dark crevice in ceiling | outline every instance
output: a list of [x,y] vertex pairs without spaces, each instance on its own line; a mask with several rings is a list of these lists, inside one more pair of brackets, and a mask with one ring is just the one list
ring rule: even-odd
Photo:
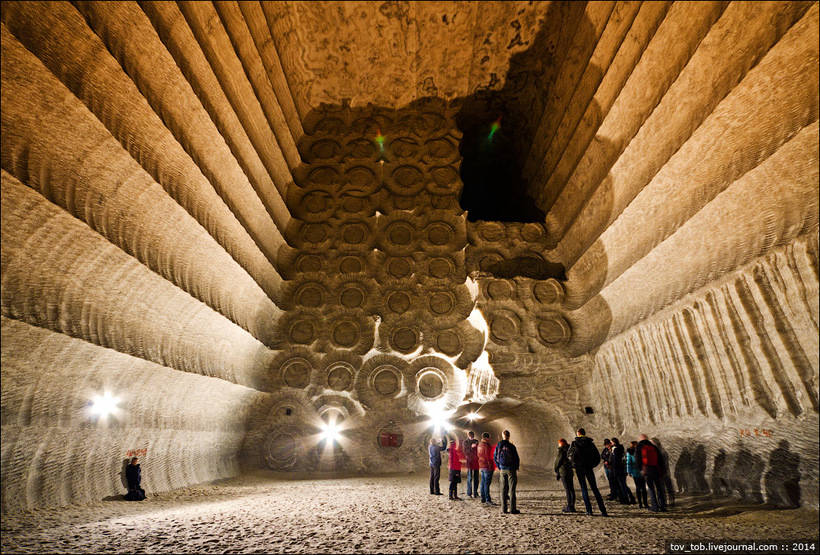
[[595,32],[584,14],[585,2],[557,2],[552,4],[529,48],[512,56],[503,89],[497,90],[479,89],[469,96],[458,100],[460,108],[455,120],[463,136],[459,147],[463,158],[460,171],[464,186],[460,200],[462,208],[467,211],[469,221],[544,222],[545,215],[528,193],[529,184],[522,171],[540,121],[542,113],[566,53],[563,47],[566,38],[581,33],[589,34]]
[[460,150],[463,159],[460,170],[461,176],[464,186],[460,200],[462,208],[467,211],[469,221],[486,220],[508,222],[544,222],[545,213],[537,208],[532,198],[526,193],[527,185],[521,174],[521,167],[515,146],[511,139],[513,131],[499,125],[497,118],[490,119],[486,118],[470,118],[468,122],[459,121],[459,127],[463,134]]

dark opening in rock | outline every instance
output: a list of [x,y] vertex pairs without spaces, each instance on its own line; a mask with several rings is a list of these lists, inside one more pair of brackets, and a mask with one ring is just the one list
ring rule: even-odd
[[460,170],[462,180],[464,184],[460,201],[462,208],[468,212],[468,221],[489,220],[509,222],[544,222],[545,215],[526,192],[527,185],[521,174],[521,153],[517,152],[516,142],[512,140],[515,130],[508,128],[499,112],[502,108],[501,102],[489,98],[480,100],[467,100],[457,118],[457,124],[463,134],[460,150],[463,159]]

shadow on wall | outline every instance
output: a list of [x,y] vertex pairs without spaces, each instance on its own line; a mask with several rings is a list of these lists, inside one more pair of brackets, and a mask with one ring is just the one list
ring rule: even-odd
[[[709,493],[721,497],[735,497],[744,502],[753,503],[766,503],[779,507],[787,508],[798,507],[801,501],[800,480],[800,456],[790,450],[789,441],[783,440],[769,453],[768,466],[764,458],[744,447],[730,453],[723,449],[719,449],[712,460],[711,485],[706,478],[708,469],[706,445],[700,444],[689,444],[681,450],[674,467],[674,475],[678,493],[697,494]],[[765,490],[765,498],[761,485],[761,481]]]
[[669,452],[664,448],[662,442],[657,438],[654,437],[650,440],[657,446],[661,456],[662,472],[661,480],[667,496],[667,501],[671,507],[675,503],[675,488],[671,477],[672,473],[669,465],[670,457]]
[[128,467],[130,463],[130,458],[126,457],[128,458],[123,459],[123,462],[120,475],[121,482],[123,486],[127,491],[128,488],[127,474],[126,472]]
[[[126,491],[128,488],[126,476],[126,470],[130,462],[130,458],[125,458],[122,462],[122,466],[120,474],[120,479],[123,487]],[[108,496],[102,498],[102,501],[124,501],[124,494],[117,494]]]
[[779,506],[790,507],[798,507],[801,501],[800,484],[800,458],[798,454],[790,451],[789,441],[781,440],[777,448],[771,451],[769,459],[769,468],[764,477],[766,496],[768,502]]
[[681,451],[674,472],[674,477],[680,491],[687,493],[709,493],[710,489],[705,477],[706,473],[707,462],[706,451],[704,445],[698,445],[692,453],[687,447]]
[[517,256],[502,260],[487,266],[486,271],[494,277],[498,278],[511,279],[517,277],[524,277],[537,280],[544,280],[552,278],[562,282],[566,280],[565,267],[561,264],[530,256]]

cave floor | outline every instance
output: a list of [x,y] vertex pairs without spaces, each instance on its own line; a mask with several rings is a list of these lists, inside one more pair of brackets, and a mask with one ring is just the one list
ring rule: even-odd
[[[351,552],[414,553],[663,553],[666,539],[716,540],[721,539],[818,539],[818,513],[815,509],[778,510],[761,507],[710,503],[706,498],[683,497],[669,513],[658,515],[608,502],[610,518],[562,514],[563,495],[553,482],[521,474],[519,478],[519,515],[502,515],[499,506],[483,506],[478,500],[448,501],[446,479],[440,481],[445,495],[436,497],[427,494],[427,477],[419,474],[388,477],[363,477],[332,479],[285,479],[257,473],[211,484],[151,495],[142,503],[108,500],[80,506],[6,514],[2,517],[2,552],[197,552],[201,553],[242,552],[346,553]],[[498,485],[494,479],[492,494],[497,501]]]

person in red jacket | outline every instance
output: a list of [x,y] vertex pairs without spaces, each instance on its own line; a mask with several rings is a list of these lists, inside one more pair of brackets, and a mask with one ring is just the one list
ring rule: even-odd
[[481,483],[480,487],[481,497],[481,502],[484,503],[492,504],[490,493],[490,487],[495,467],[493,456],[495,445],[490,444],[490,434],[486,432],[482,434],[482,439],[477,448],[477,459],[481,477]]
[[457,489],[458,485],[461,481],[461,471],[464,455],[454,439],[451,439],[447,450],[449,455],[449,480],[450,484],[449,489],[449,499],[454,500],[458,500],[460,499],[457,494]]
[[664,493],[664,487],[661,481],[662,475],[662,463],[660,453],[657,447],[648,438],[646,434],[641,434],[636,449],[636,461],[640,468],[641,475],[645,478],[647,489],[649,490],[651,505],[648,509],[653,512],[666,512],[666,501]]

